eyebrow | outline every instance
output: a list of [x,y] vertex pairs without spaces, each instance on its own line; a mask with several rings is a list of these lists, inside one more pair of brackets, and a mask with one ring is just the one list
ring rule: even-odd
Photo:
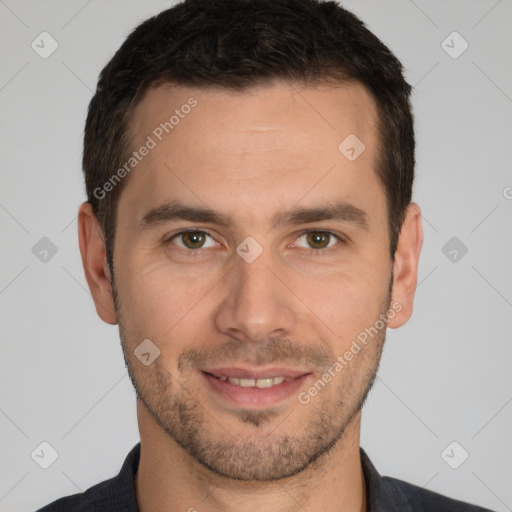
[[[304,224],[328,220],[347,222],[368,231],[369,225],[368,215],[361,209],[351,204],[341,202],[320,207],[300,208],[275,214],[271,221],[271,229],[284,226]],[[139,230],[146,230],[170,222],[180,220],[201,223],[208,223],[228,228],[233,225],[232,217],[205,207],[194,207],[185,205],[177,201],[169,201],[147,212],[139,223]]]

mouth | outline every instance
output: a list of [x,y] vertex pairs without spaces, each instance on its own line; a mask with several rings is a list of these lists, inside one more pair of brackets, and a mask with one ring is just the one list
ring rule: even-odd
[[263,378],[258,379],[250,378],[245,378],[229,377],[224,375],[217,378],[222,381],[228,381],[232,384],[241,386],[242,387],[256,387],[260,389],[273,387],[280,384],[286,380],[293,380],[291,379],[287,379],[282,376]]
[[239,368],[216,368],[201,371],[208,384],[210,389],[214,394],[230,403],[248,408],[256,408],[274,406],[296,394],[311,372],[281,368],[271,368],[264,370],[254,370]]

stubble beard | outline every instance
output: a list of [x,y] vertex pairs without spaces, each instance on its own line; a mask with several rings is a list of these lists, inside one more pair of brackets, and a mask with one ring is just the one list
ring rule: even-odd
[[[364,404],[375,380],[385,339],[386,329],[382,329],[376,338],[357,355],[327,386],[336,386],[335,391],[322,391],[307,405],[298,404],[290,413],[273,410],[250,410],[238,409],[232,413],[238,423],[237,432],[246,424],[247,436],[233,435],[228,426],[222,427],[223,418],[215,418],[194,396],[194,390],[189,380],[182,378],[178,381],[162,363],[163,358],[159,357],[148,367],[143,366],[133,354],[134,340],[129,340],[122,319],[122,309],[113,286],[120,335],[126,366],[137,395],[155,421],[171,439],[202,465],[216,475],[235,480],[270,482],[293,476],[303,471],[330,451],[342,439],[347,427],[353,420]],[[309,408],[308,419],[293,423],[294,414],[297,410],[303,413],[304,408]],[[266,348],[265,354],[272,360],[269,347],[277,347],[277,341]],[[282,358],[283,344],[277,350]],[[390,299],[388,295],[386,311],[389,307]],[[285,430],[287,422],[293,427]],[[245,352],[238,347],[237,354]]]

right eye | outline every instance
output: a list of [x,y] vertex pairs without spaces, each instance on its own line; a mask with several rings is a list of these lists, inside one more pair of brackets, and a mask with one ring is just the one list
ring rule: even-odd
[[[173,243],[182,249],[189,250],[196,250],[214,247],[217,246],[211,235],[204,231],[194,230],[189,230],[187,231],[183,231],[174,235],[167,240]],[[210,245],[206,245],[208,236],[211,240]]]

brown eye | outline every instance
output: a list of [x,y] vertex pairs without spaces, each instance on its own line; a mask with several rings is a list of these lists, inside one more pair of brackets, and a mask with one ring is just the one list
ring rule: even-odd
[[328,234],[324,232],[311,232],[307,234],[307,241],[310,246],[315,249],[321,248],[325,248],[328,244],[330,238]]
[[[207,248],[216,246],[212,238],[208,233],[201,231],[187,231],[179,233],[171,238],[170,240],[174,243],[179,247],[185,249],[190,249],[195,250]],[[212,239],[208,246],[208,238]]]
[[332,235],[330,233],[321,231],[316,231],[312,232],[306,233],[307,241],[311,248],[316,249],[323,249],[328,247],[331,240]]
[[199,232],[188,232],[181,235],[185,246],[192,249],[196,249],[201,248],[205,241],[205,237],[203,233]]
[[319,251],[323,249],[328,249],[343,241],[343,239],[332,232],[320,230],[310,230],[297,237],[296,241],[298,247],[311,250]]

